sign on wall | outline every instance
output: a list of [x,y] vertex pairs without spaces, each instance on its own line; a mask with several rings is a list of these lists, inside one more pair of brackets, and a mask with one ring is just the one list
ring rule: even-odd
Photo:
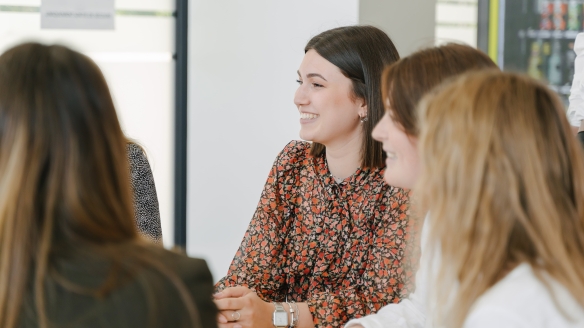
[[42,0],[41,5],[41,29],[114,29],[115,9],[114,0]]

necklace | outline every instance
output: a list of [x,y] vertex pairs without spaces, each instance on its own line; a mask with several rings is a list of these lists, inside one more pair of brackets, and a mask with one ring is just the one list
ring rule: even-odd
[[[340,178],[334,175],[329,171],[329,173],[330,175],[337,184],[341,184],[346,178]],[[360,168],[356,168],[358,169],[351,175],[356,175],[360,170]]]

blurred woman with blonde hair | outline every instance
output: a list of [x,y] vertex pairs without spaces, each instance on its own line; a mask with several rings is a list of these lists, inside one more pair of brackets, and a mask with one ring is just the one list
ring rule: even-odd
[[215,327],[217,309],[212,301],[212,277],[204,261],[169,252],[140,238],[135,223],[128,165],[127,141],[121,129],[106,82],[99,68],[88,57],[64,47],[28,43],[10,49],[0,56],[0,327]]
[[419,115],[421,132],[419,140],[421,171],[417,189],[423,206],[429,210],[429,244],[437,269],[430,298],[434,307],[429,309],[433,327],[473,328],[480,327],[584,327],[584,201],[584,158],[577,142],[571,135],[562,103],[545,85],[521,75],[491,71],[470,74],[440,88],[422,102]]

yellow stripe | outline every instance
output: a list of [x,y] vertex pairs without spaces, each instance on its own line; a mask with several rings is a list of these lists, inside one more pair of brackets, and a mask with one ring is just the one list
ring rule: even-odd
[[498,48],[498,44],[499,22],[499,0],[490,0],[489,13],[489,17],[488,48],[488,54],[493,61],[497,64]]

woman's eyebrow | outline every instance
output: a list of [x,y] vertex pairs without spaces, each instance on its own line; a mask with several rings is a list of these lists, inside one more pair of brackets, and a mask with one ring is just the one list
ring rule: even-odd
[[[316,77],[318,77],[328,82],[323,76],[317,73],[309,73],[308,75],[307,73],[307,78]],[[298,76],[301,76],[300,72],[298,71],[297,70]]]

